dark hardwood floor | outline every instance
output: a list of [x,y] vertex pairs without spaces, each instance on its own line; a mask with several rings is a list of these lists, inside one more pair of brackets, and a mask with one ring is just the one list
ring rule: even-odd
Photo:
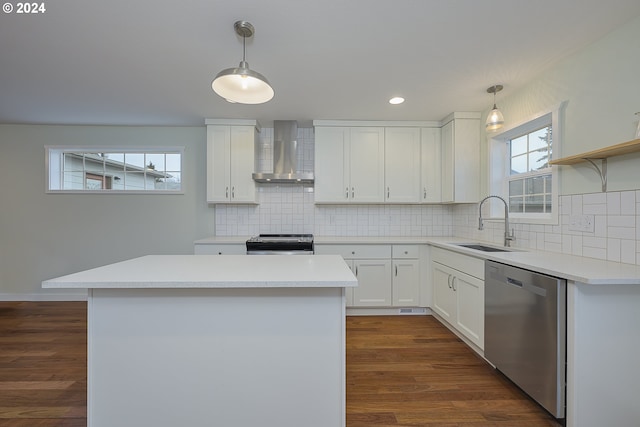
[[[553,419],[499,374],[431,316],[404,316],[400,317],[348,317],[347,323],[347,427],[385,426],[559,426]],[[0,302],[0,427],[86,427],[86,302]]]
[[457,427],[510,426],[560,426],[555,420],[481,358],[432,316],[391,316],[387,317],[349,317],[347,324],[347,427],[382,426],[442,426]]
[[1,302],[0,307],[0,427],[86,427],[86,331],[87,319],[85,302]]

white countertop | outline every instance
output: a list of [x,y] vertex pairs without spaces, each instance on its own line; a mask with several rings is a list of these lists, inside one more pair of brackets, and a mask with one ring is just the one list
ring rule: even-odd
[[149,255],[41,282],[44,288],[284,288],[302,288],[353,287],[357,286],[357,280],[340,255],[302,255],[298,256],[258,255],[253,256],[239,255]]
[[[558,253],[515,248],[510,252],[487,252],[456,246],[461,243],[478,243],[467,239],[448,237],[439,237],[435,238],[425,238],[426,242],[431,245],[484,259],[488,259],[541,273],[591,285],[600,285],[623,284],[640,285],[640,266],[607,261]],[[493,244],[479,242],[489,246],[497,246]]]
[[[478,243],[496,247],[495,244],[454,237],[438,237],[384,236],[380,237],[370,236],[363,237],[353,236],[314,236],[314,244],[320,245],[327,244],[427,244],[451,250],[483,259],[487,259],[546,274],[582,283],[593,285],[622,284],[640,285],[640,266],[552,252],[539,251],[528,249],[512,248],[512,252],[486,252],[457,246],[456,243]],[[248,237],[244,236],[220,236],[199,240],[194,243],[199,244],[223,244],[244,243]]]

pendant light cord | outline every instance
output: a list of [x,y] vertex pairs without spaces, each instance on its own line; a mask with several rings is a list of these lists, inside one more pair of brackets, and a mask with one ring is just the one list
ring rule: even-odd
[[497,87],[498,86],[494,85],[493,96],[494,94],[494,104],[493,109],[497,109],[496,102],[496,91],[497,93],[496,89]]
[[246,62],[246,35],[243,34],[243,62]]

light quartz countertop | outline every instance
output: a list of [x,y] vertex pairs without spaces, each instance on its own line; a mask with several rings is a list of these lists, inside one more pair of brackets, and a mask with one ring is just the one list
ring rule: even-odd
[[[510,252],[487,252],[456,246],[461,243],[478,243],[490,246],[499,246],[492,243],[480,242],[462,238],[452,237],[436,237],[386,236],[379,237],[335,236],[314,236],[314,244],[318,245],[327,244],[373,244],[425,244],[450,250],[483,259],[488,259],[541,273],[591,285],[640,285],[640,266],[558,253],[519,248],[510,248]],[[242,236],[223,236],[197,240],[195,244],[223,244],[244,243],[248,237]]]
[[[633,285],[640,285],[640,266],[613,262],[551,252],[514,248],[509,248],[510,252],[488,252],[457,246],[461,243],[479,243],[466,239],[447,237],[440,237],[436,238],[426,238],[426,243],[435,246],[480,258],[494,261],[577,282],[593,285],[622,285],[626,284]],[[497,246],[494,244],[480,243],[490,246]]]
[[353,287],[357,286],[357,280],[340,255],[302,255],[298,256],[258,255],[253,256],[239,255],[149,255],[76,273],[42,282],[43,288],[308,288]]

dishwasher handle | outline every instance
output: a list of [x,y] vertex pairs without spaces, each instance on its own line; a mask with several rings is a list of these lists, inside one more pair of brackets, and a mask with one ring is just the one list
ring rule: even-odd
[[518,287],[524,290],[538,295],[542,297],[547,297],[547,291],[544,287],[537,286],[531,283],[526,283],[526,284],[519,280],[506,276],[506,283],[516,287]]
[[517,286],[521,288],[523,287],[523,285],[522,281],[509,277],[506,278],[507,283]]

